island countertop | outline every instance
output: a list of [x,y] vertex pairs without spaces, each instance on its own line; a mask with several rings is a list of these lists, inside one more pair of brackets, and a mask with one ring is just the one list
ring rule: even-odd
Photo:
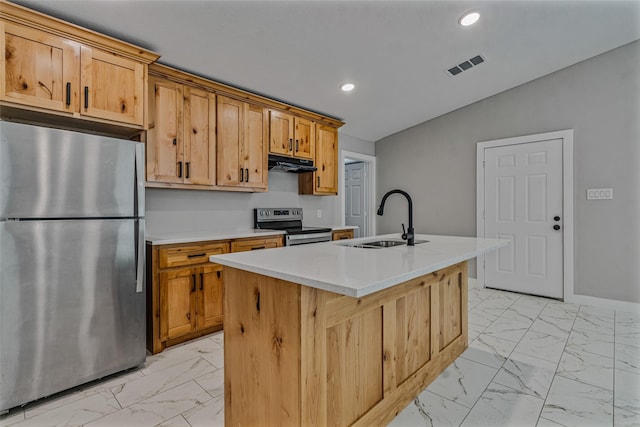
[[261,251],[245,252],[211,256],[210,261],[215,263],[352,297],[362,297],[457,263],[471,259],[486,252],[508,245],[510,241],[504,240],[420,234],[416,236],[416,241],[427,240],[412,247],[406,245],[375,249],[351,247],[349,245],[380,240],[400,240],[400,233],[380,236],[271,249]]

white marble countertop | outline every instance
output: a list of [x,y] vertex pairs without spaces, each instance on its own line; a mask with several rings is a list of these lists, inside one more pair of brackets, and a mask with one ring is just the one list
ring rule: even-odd
[[224,240],[245,238],[280,235],[285,234],[285,231],[256,229],[238,229],[236,230],[214,231],[200,231],[157,234],[145,236],[147,242],[156,245],[198,242],[214,240]]
[[332,229],[332,231],[350,230],[354,230],[360,228],[357,226],[344,225],[340,226],[336,225],[327,226],[327,227]]
[[486,252],[493,251],[510,243],[506,240],[430,235],[416,235],[416,240],[427,240],[427,243],[421,243],[411,247],[405,245],[387,248],[373,249],[350,247],[344,245],[381,240],[400,240],[400,234],[385,235],[348,240],[278,248],[266,250],[211,256],[209,261],[243,270],[353,297],[361,297],[396,285],[406,281],[475,257]]

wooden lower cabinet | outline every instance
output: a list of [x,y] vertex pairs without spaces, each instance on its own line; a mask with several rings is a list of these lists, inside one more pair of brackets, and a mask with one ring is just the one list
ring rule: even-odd
[[354,231],[353,229],[349,229],[347,230],[337,230],[332,232],[332,240],[339,240],[350,239],[354,238]]
[[222,306],[223,288],[222,273],[223,267],[215,264],[205,266],[160,272],[160,305],[161,309],[160,322],[160,340],[171,341],[200,330],[204,330],[218,326],[222,326],[223,316]]
[[147,349],[154,354],[161,352],[167,347],[187,341],[222,329],[224,318],[223,303],[225,274],[222,266],[208,261],[211,255],[278,247],[284,244],[282,235],[240,239],[164,245],[147,245]]
[[224,338],[225,364],[225,425],[336,426],[382,426],[388,423],[467,348],[467,263],[463,262],[361,298],[353,298],[232,268],[225,267],[226,278],[236,283],[225,292],[226,325]]

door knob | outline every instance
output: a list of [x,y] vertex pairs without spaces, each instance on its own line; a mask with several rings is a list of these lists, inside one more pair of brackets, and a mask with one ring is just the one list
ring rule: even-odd
[[557,225],[557,224],[553,226],[553,229],[557,231],[558,229],[559,231],[561,227],[559,226],[561,225]]
[[561,217],[560,219],[560,216],[554,216],[554,221],[560,221]]

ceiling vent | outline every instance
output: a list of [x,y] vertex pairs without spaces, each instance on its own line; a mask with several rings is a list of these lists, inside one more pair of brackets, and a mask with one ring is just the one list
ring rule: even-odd
[[476,55],[476,56],[465,61],[455,66],[448,69],[447,71],[451,76],[455,76],[476,66],[486,61],[481,55]]

